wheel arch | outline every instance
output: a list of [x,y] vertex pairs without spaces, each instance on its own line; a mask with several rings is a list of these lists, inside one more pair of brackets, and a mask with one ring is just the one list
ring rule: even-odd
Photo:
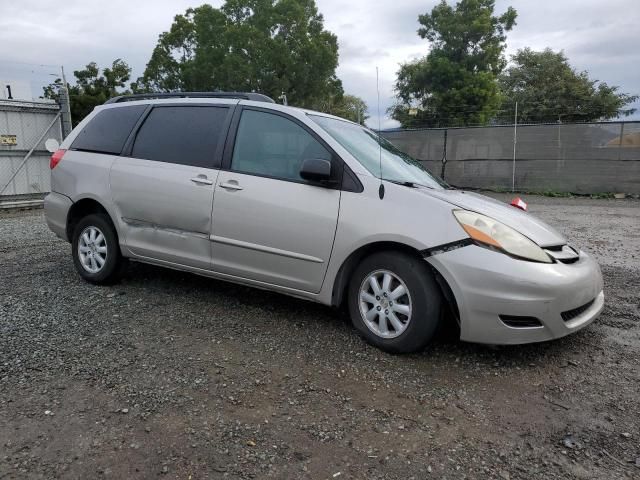
[[[421,252],[413,247],[399,242],[389,241],[378,241],[361,246],[349,255],[342,264],[334,280],[331,301],[331,305],[339,308],[343,306],[346,299],[349,282],[356,267],[362,259],[374,253],[382,251],[401,251],[424,261]],[[427,263],[433,273],[442,295],[445,305],[442,312],[445,327],[448,335],[459,338],[460,330],[460,316],[458,302],[454,293],[447,281],[431,263]]]
[[74,229],[78,222],[87,215],[94,214],[103,214],[107,216],[116,230],[116,234],[118,234],[116,225],[106,208],[98,201],[92,198],[86,197],[88,198],[83,198],[73,203],[67,215],[67,219],[66,228],[67,238],[72,239]]
[[[362,259],[374,253],[385,251],[400,251],[423,261],[423,256],[419,250],[409,245],[403,243],[392,241],[377,241],[359,247],[348,256],[343,262],[338,271],[334,280],[331,299],[331,305],[335,307],[339,307],[343,305],[348,287],[349,282],[356,267]],[[452,290],[443,276],[428,262],[429,267],[433,272],[444,299],[449,306],[450,312],[459,323],[459,312],[456,298]]]

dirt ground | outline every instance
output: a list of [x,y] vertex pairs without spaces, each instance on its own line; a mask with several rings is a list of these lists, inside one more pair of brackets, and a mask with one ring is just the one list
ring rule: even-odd
[[640,202],[635,200],[554,199],[530,196],[530,210],[566,234],[571,243],[593,253],[601,264],[605,281],[606,306],[600,320],[576,334],[550,343],[496,348],[440,339],[422,354],[391,356],[365,344],[356,334],[345,315],[329,308],[274,294],[135,263],[119,285],[97,288],[81,281],[73,269],[69,245],[57,239],[45,226],[42,210],[0,215],[0,478],[179,478],[430,479],[487,478],[510,479],[553,478],[605,479],[640,477]]

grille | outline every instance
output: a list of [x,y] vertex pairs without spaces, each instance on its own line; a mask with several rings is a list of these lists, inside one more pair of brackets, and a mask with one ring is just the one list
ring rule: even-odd
[[499,315],[499,317],[503,323],[504,323],[508,326],[515,328],[520,328],[541,327],[542,325],[540,321],[537,318],[529,316],[521,316],[503,315]]
[[560,313],[564,321],[567,322],[577,317],[583,313],[594,303],[595,299],[593,299],[582,306]]
[[574,263],[578,261],[579,257],[575,257],[575,258],[568,259],[564,259],[560,260],[559,261],[563,263],[568,264]]
[[577,251],[572,247],[568,245],[558,245],[552,246],[544,247],[544,250],[552,257],[557,261],[567,264],[576,263],[579,259],[579,255]]

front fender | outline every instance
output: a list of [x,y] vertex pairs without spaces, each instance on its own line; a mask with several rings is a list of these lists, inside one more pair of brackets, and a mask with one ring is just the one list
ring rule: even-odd
[[417,189],[385,182],[385,194],[383,200],[378,196],[379,179],[369,176],[359,176],[365,190],[360,193],[342,192],[339,219],[331,257],[323,285],[318,300],[322,303],[331,304],[333,288],[340,269],[352,253],[367,245],[383,242],[405,246],[417,252],[467,238],[466,234],[458,224],[451,212],[454,207],[445,201],[422,193]]

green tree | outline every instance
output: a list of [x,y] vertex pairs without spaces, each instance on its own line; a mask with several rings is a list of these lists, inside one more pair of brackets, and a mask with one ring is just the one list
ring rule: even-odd
[[429,12],[419,16],[419,36],[431,42],[431,49],[427,57],[401,65],[395,87],[398,102],[390,109],[393,118],[399,121],[405,127],[417,126],[462,125],[485,123],[494,116],[500,104],[499,91],[496,78],[506,65],[503,53],[505,48],[506,34],[515,25],[516,11],[510,7],[501,16],[494,16],[494,0],[461,0],[453,8],[443,0]]
[[341,97],[342,85],[335,73],[338,62],[338,48],[336,36],[324,29],[323,18],[318,11],[314,0],[228,0],[218,9],[206,4],[196,8],[189,8],[184,15],[177,15],[169,31],[162,33],[143,74],[132,87],[136,91],[212,91],[216,90],[237,91],[258,91],[277,99],[284,91],[290,104],[303,107],[310,107],[332,97]]
[[312,105],[312,109],[328,113],[364,125],[369,116],[367,114],[368,108],[364,100],[356,96],[346,94],[333,97],[328,97],[323,100]]
[[[73,72],[76,81],[75,85],[67,84],[69,92],[71,113],[74,126],[76,125],[93,110],[95,106],[100,105],[110,98],[119,95],[129,93],[124,88],[130,77],[131,69],[123,60],[117,59],[112,62],[111,68],[104,68],[101,76],[99,66],[94,62],[88,63],[84,69]],[[58,101],[59,89],[62,85],[61,79],[56,79],[53,83],[45,87],[43,97]]]
[[59,103],[59,90],[62,86],[62,78],[56,78],[55,81],[44,87],[43,88],[43,95],[39,98],[44,98],[54,100]]
[[515,102],[518,101],[518,121],[523,123],[588,121],[615,118],[621,115],[626,116],[634,113],[637,109],[625,107],[637,100],[638,96],[618,92],[619,87],[590,79],[586,71],[578,72],[572,68],[563,52],[555,52],[548,48],[540,52],[524,48],[511,57],[513,64],[500,75],[499,82],[503,97],[503,110],[513,112]]

